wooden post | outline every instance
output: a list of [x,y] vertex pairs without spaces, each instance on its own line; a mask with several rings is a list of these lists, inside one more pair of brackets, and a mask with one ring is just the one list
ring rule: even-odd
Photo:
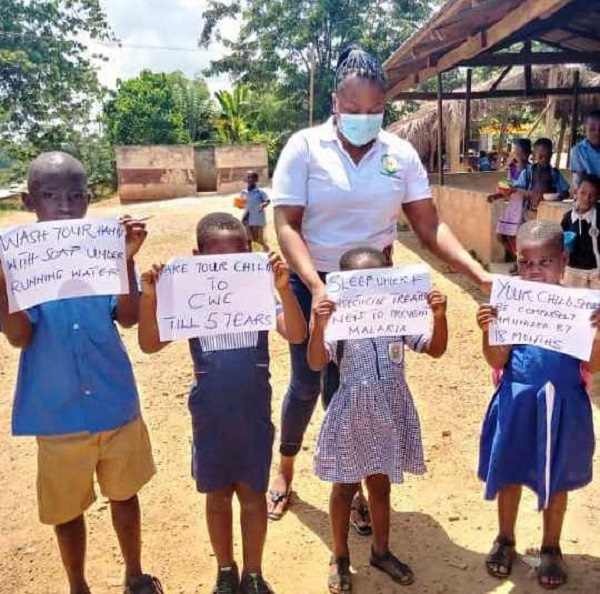
[[437,144],[438,156],[438,178],[439,186],[444,186],[443,153],[443,102],[442,95],[443,91],[442,84],[442,74],[438,72],[437,79],[437,91],[438,97],[437,101],[438,117],[438,140]]
[[564,115],[560,120],[560,130],[558,142],[556,149],[556,158],[555,167],[560,169],[561,162],[561,158],[564,147],[564,142],[566,133],[567,123],[567,119]]
[[[524,69],[525,82],[524,86],[525,92],[525,96],[529,96],[531,92],[532,88],[532,66],[530,62],[525,64]],[[532,42],[529,40],[524,42],[523,53],[526,54],[530,58],[532,51]]]
[[580,72],[577,69],[574,74],[573,97],[572,101],[571,122],[571,131],[568,155],[567,168],[570,168],[570,162],[571,148],[576,145],[577,137],[578,122],[579,102]]
[[470,98],[472,86],[472,68],[467,70],[466,93],[465,114],[464,129],[463,152],[463,163],[469,161],[469,147],[471,135],[471,98]]

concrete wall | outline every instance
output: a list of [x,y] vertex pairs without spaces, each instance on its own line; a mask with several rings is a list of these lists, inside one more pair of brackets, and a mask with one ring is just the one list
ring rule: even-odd
[[217,172],[215,160],[215,149],[211,147],[209,148],[195,149],[195,170],[197,185],[198,192],[209,192],[217,190]]
[[266,144],[247,144],[245,145],[228,145],[215,147],[214,151],[215,163],[217,171],[217,191],[222,193],[235,192],[244,188],[246,184],[246,174],[248,170],[256,170],[260,177],[260,183],[265,186],[268,182],[268,156]]
[[480,192],[456,188],[448,186],[433,186],[435,200],[441,220],[448,225],[467,250],[475,252],[477,258],[486,264],[503,261],[504,254],[503,249],[496,237],[496,227],[504,206],[502,202],[488,203],[487,198],[490,192]]
[[118,191],[121,202],[130,202],[134,201],[168,199],[196,194],[196,181],[194,159],[194,148],[190,145],[154,145],[152,146],[117,146],[116,151],[117,170],[119,187]]
[[537,218],[541,220],[549,220],[560,224],[565,213],[573,208],[573,204],[569,202],[543,202],[539,204]]

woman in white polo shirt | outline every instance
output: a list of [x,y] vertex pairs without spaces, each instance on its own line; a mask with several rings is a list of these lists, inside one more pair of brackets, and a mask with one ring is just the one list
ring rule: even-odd
[[[415,232],[430,251],[484,288],[489,288],[491,277],[464,249],[446,225],[439,222],[427,176],[418,155],[410,143],[381,129],[386,103],[384,74],[379,63],[357,46],[351,46],[340,55],[336,73],[333,100],[334,115],[324,124],[297,132],[288,142],[281,155],[273,179],[273,202],[275,209],[275,224],[281,249],[293,269],[292,286],[308,321],[312,300],[325,296],[324,274],[339,269],[339,258],[348,250],[361,244],[390,252],[397,233],[398,214],[402,208]],[[306,345],[290,345],[292,373],[290,385],[283,404],[279,472],[270,489],[269,518],[278,520],[286,509],[292,484],[295,457],[301,448],[303,437],[319,395],[319,374],[310,370],[306,356]]]

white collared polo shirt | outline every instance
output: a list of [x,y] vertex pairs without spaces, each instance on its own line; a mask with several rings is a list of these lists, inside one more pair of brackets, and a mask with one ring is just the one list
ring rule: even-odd
[[357,166],[343,147],[337,135],[332,118],[324,124],[300,131],[291,137],[281,154],[273,179],[273,202],[275,207],[295,206],[304,208],[302,233],[316,270],[322,272],[338,271],[341,256],[349,250],[362,244],[381,250],[391,244],[397,236],[398,217],[403,204],[432,197],[427,174],[416,151],[410,143],[388,132],[381,131],[372,147]]

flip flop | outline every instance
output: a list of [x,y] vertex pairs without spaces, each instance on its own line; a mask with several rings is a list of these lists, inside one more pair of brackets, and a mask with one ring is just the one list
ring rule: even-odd
[[273,504],[273,510],[280,507],[280,511],[276,512],[277,511],[268,511],[267,516],[270,521],[279,521],[286,512],[290,502],[292,492],[290,487],[287,492],[283,493],[273,490],[269,490],[268,493],[269,503]]
[[[357,504],[356,497],[353,501],[351,509],[350,524],[355,531],[360,536],[368,536],[372,534],[372,529],[369,510],[368,506],[361,502]],[[352,519],[352,511],[356,514],[360,520],[360,523]]]

